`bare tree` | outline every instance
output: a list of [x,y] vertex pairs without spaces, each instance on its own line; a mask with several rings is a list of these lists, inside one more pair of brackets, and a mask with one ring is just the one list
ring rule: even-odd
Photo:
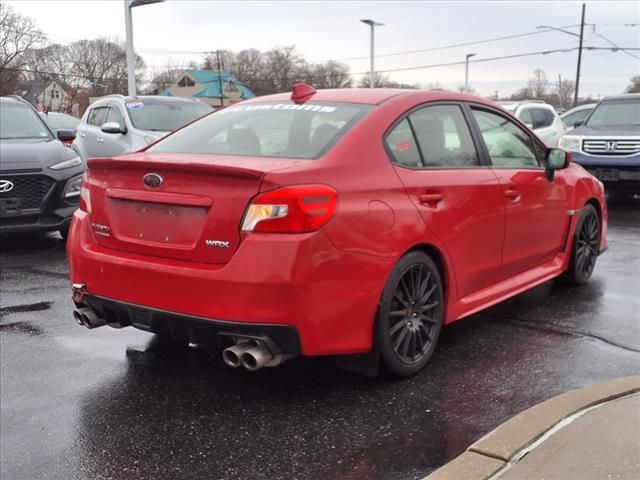
[[536,69],[534,72],[532,77],[528,80],[527,86],[533,97],[537,99],[543,98],[547,93],[549,82],[546,74],[544,70],[540,69]]
[[330,61],[320,64],[308,65],[301,79],[319,89],[338,88],[350,88],[353,83],[349,73],[349,66],[345,64],[334,61]]
[[566,108],[572,104],[575,90],[575,82],[567,79],[568,80],[560,80],[557,87],[556,92],[560,108]]
[[640,91],[640,76],[635,76],[631,78],[631,86],[630,84],[626,91],[628,93],[639,93]]
[[178,82],[185,69],[184,64],[176,63],[169,60],[162,71],[155,73],[151,81],[150,94],[157,94],[161,91],[168,89],[177,82]]
[[8,4],[0,2],[0,95],[11,94],[17,88],[24,65],[24,53],[29,50],[45,42],[46,37],[31,18],[17,13]]
[[[120,93],[125,94],[127,90],[127,72],[126,53],[123,45],[105,38],[100,38],[93,40],[80,40],[69,45],[69,61],[75,75],[83,81],[83,86],[87,87],[93,96],[100,96],[113,93]],[[136,55],[136,77],[140,79],[145,67],[143,59]]]
[[525,87],[520,89],[515,92],[510,96],[510,100],[523,100],[532,98],[533,95],[531,90],[527,87]]
[[[391,88],[412,89],[416,89],[420,88],[420,84],[407,84],[391,80],[389,76],[376,72],[374,75],[374,88]],[[370,76],[366,75],[361,78],[358,84],[358,88],[366,88],[370,87]]]

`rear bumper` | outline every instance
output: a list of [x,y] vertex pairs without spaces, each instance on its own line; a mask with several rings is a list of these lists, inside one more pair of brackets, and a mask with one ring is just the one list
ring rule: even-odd
[[154,333],[164,334],[176,339],[188,340],[193,343],[200,343],[221,342],[220,335],[239,335],[260,336],[265,335],[277,343],[284,353],[297,355],[301,353],[301,347],[299,337],[295,328],[285,325],[262,324],[245,322],[232,322],[212,319],[208,319],[150,308],[95,296],[87,295],[79,306],[88,306],[109,324],[122,327],[131,326]]
[[[152,315],[151,328],[183,329],[185,324],[196,318],[196,323],[209,322],[213,331],[218,331],[220,327],[242,324],[253,332],[266,334],[274,328],[286,327],[298,333],[300,351],[306,355],[324,355],[368,352],[372,347],[373,324],[381,291],[395,260],[390,258],[348,253],[335,248],[323,230],[305,235],[253,234],[245,238],[229,262],[223,265],[160,258],[109,249],[94,242],[86,213],[79,210],[75,213],[67,246],[69,256],[71,282],[85,284],[89,298],[100,298],[123,305],[131,305],[124,310],[139,309],[160,313]],[[144,328],[145,323],[136,320],[132,325]]]

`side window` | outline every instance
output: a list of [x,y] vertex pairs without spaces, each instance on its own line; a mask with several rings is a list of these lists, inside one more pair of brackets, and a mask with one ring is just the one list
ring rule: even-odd
[[515,168],[522,167],[539,167],[540,163],[538,159],[540,154],[530,136],[513,122],[504,117],[490,112],[474,109],[473,114],[481,132],[484,141],[488,150],[491,161],[494,166]]
[[478,156],[470,132],[460,107],[456,105],[438,105],[423,108],[409,115],[409,119],[413,127],[423,159],[423,166],[427,168],[432,167],[467,167],[479,165]]
[[108,112],[105,123],[113,122],[118,123],[121,127],[125,127],[125,121],[118,108],[114,106],[111,106],[108,111]]
[[95,107],[90,113],[88,119],[88,123],[95,126],[101,127],[105,123],[108,110],[108,107]]
[[405,166],[414,167],[418,167],[422,166],[422,162],[409,121],[405,118],[392,129],[386,136],[385,141],[387,147],[391,154],[393,162]]
[[524,123],[533,127],[534,123],[533,124],[533,119],[531,115],[531,110],[529,109],[524,109],[518,114],[518,118]]
[[552,121],[553,120],[549,121],[549,117],[547,117],[547,112],[545,109],[537,108],[533,108],[531,111],[533,122],[532,124],[534,129],[543,128],[551,125]]

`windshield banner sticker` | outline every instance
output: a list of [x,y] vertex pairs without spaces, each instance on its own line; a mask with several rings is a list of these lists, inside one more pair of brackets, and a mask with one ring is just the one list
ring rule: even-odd
[[313,105],[307,104],[309,105],[287,104],[282,103],[278,104],[264,104],[240,105],[223,109],[218,112],[219,114],[236,112],[240,111],[261,110],[289,110],[312,111],[324,113],[330,113],[336,111],[337,107],[333,106]]

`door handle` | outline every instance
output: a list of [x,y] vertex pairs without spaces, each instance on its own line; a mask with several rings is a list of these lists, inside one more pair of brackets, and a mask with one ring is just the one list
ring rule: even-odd
[[83,138],[87,136],[86,135],[85,133],[79,133],[79,136]]
[[104,142],[104,138],[100,137],[97,137],[96,140],[97,142],[102,143]]
[[504,192],[504,196],[510,200],[514,202],[518,202],[520,199],[522,195],[521,194],[518,190],[513,189],[509,189]]
[[419,199],[420,203],[433,205],[438,203],[443,200],[444,196],[442,193],[427,193],[419,195]]

